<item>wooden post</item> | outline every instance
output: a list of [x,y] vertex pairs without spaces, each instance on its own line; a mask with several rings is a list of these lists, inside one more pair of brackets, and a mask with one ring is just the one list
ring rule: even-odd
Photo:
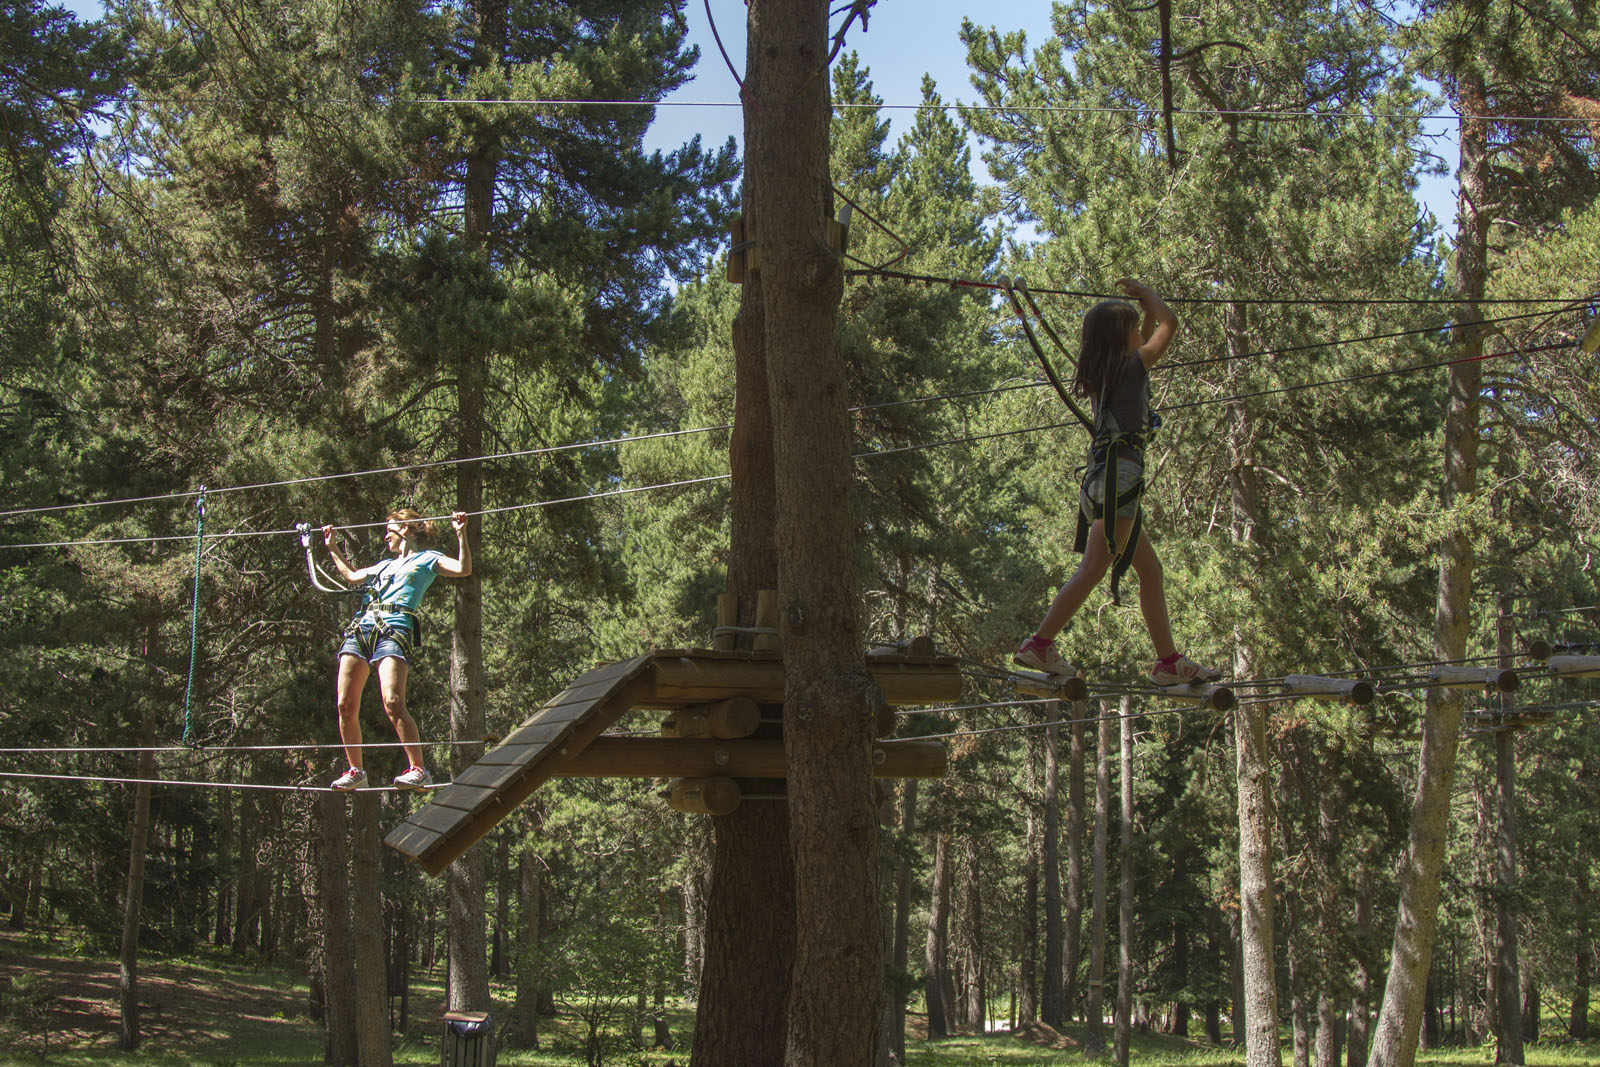
[[[777,591],[772,589],[758,590],[756,616],[756,628],[776,631],[778,626],[778,606]],[[755,651],[778,651],[780,647],[778,635],[775,633],[755,635],[752,646]]]
[[[716,609],[716,626],[718,630],[726,630],[738,625],[738,596],[732,593],[724,593],[717,596]],[[737,647],[737,634],[732,632],[713,633],[711,648],[717,651],[734,651]]]

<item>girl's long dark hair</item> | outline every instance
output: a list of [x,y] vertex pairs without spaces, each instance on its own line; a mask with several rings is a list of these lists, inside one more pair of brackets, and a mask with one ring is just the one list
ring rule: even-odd
[[1139,325],[1139,310],[1130,304],[1119,300],[1105,300],[1092,306],[1084,315],[1077,367],[1073,388],[1078,395],[1091,398],[1098,397],[1103,389],[1113,387],[1125,369],[1129,331]]

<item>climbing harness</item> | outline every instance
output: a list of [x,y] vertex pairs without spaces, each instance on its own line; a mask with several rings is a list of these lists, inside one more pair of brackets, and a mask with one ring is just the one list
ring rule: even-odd
[[[295,523],[305,555],[308,574],[314,587],[322,592],[336,595],[357,594],[364,599],[340,634],[341,642],[354,638],[363,659],[370,659],[379,641],[386,638],[395,642],[408,660],[415,649],[422,647],[421,615],[410,608],[384,600],[378,594],[378,583],[390,575],[386,572],[372,575],[362,587],[341,586],[315,561],[311,540],[313,529],[309,523]],[[397,626],[384,618],[385,614],[402,616],[403,622]]]
[[204,531],[206,487],[202,484],[199,488],[196,504],[195,559],[191,614],[191,647],[184,705],[184,723],[182,740],[185,745],[191,744],[193,735],[192,700],[197,653],[197,642],[202,551]]

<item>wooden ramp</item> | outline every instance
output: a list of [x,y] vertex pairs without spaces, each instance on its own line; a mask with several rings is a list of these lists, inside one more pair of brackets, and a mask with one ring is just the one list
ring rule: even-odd
[[388,835],[385,842],[436,876],[555,773],[558,760],[568,752],[584,748],[634,705],[651,683],[647,676],[654,657],[647,655],[589,670],[553,698],[494,749],[432,796],[432,801],[409,816]]
[[[630,709],[680,709],[740,695],[769,705],[783,702],[785,668],[776,652],[725,652],[701,650],[660,650],[630,660],[594,668],[545,704],[524,723],[392,831],[385,842],[436,876],[549,779],[572,776],[674,777],[683,776],[784,777],[785,772],[781,739],[742,739],[699,742],[677,739],[603,738],[599,736]],[[927,705],[955,699],[962,690],[958,659],[877,649],[866,661],[888,705]],[[941,742],[912,740],[877,741],[873,755],[877,777],[939,777],[945,773],[945,751]]]

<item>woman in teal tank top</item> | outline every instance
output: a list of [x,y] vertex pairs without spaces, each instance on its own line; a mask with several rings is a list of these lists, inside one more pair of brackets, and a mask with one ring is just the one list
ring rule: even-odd
[[374,668],[378,674],[382,706],[409,758],[409,768],[393,780],[400,789],[421,789],[433,784],[424,765],[418,729],[406,706],[407,660],[419,637],[417,608],[436,577],[461,578],[471,574],[471,556],[465,532],[467,515],[457,510],[450,518],[459,545],[454,559],[428,546],[435,538],[434,525],[411,508],[390,512],[383,540],[392,557],[360,569],[352,567],[342,554],[333,525],[321,529],[337,573],[350,585],[366,585],[366,598],[361,611],[345,630],[338,656],[336,710],[349,769],[331,784],[334,789],[352,790],[366,783],[361,746],[360,704],[365,685]]

